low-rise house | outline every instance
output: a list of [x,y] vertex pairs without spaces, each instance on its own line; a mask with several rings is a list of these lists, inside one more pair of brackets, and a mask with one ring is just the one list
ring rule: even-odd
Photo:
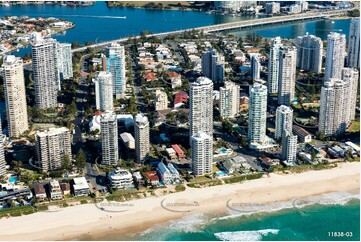
[[159,185],[159,178],[157,174],[157,171],[151,171],[147,172],[144,172],[144,174],[146,181],[148,185],[156,186]]
[[330,154],[331,155],[336,158],[340,158],[344,157],[344,150],[340,147],[336,145],[336,146],[333,147],[328,149],[328,151]]
[[231,160],[233,159],[228,159],[226,160],[221,163],[224,170],[225,171],[229,174],[236,172],[240,170],[240,164],[235,163],[235,162]]
[[60,187],[64,196],[67,195],[71,194],[70,193],[70,189],[71,191],[70,186],[70,184],[68,183],[62,183],[61,182]]
[[148,82],[158,80],[157,76],[156,78],[156,73],[152,72],[149,72],[143,75],[144,79]]
[[44,185],[39,183],[37,183],[33,185],[33,189],[35,197],[39,200],[41,201],[46,199],[47,197],[46,191]]
[[312,141],[312,135],[307,131],[301,127],[296,125],[293,125],[292,130],[294,134],[298,136],[298,141],[302,143],[307,143]]
[[174,145],[171,145],[175,152],[176,152],[178,159],[185,159],[186,157],[186,155],[185,155],[183,150],[176,144],[172,144]]
[[145,184],[145,181],[143,177],[139,171],[138,172],[134,172],[133,175],[134,183],[135,183],[137,187],[142,186],[146,185]]
[[172,90],[173,89],[177,87],[181,87],[182,86],[181,75],[179,73],[172,71],[167,73],[170,79],[171,83]]
[[168,165],[167,166],[172,176],[172,179],[173,183],[180,183],[180,177],[179,173],[176,168],[172,165],[174,164],[168,163]]
[[49,188],[49,193],[50,197],[52,200],[56,200],[63,199],[63,197],[62,190],[61,190],[59,182],[55,180],[54,180],[50,181],[50,182],[48,186]]
[[166,148],[166,153],[167,151],[168,157],[172,160],[173,159],[177,159],[177,155],[175,150],[172,148]]
[[158,176],[163,183],[166,184],[171,184],[173,179],[172,180],[172,175],[168,168],[167,168],[163,162],[159,162],[158,165],[157,170]]
[[259,159],[261,166],[268,168],[271,166],[279,165],[280,163],[278,159],[272,159],[268,157],[261,157],[263,158],[259,158]]
[[135,149],[135,141],[134,137],[129,133],[125,132],[121,134],[120,133],[120,137],[125,146],[129,149]]
[[77,177],[72,179],[72,189],[74,196],[80,196],[89,195],[90,193],[89,185],[88,184],[85,178],[86,177]]
[[116,169],[109,174],[108,173],[108,178],[112,187],[120,189],[125,189],[134,188],[133,179],[133,177],[130,172],[124,169],[117,167]]

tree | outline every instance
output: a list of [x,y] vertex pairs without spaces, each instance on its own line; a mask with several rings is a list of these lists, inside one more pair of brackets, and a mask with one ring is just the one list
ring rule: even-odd
[[81,148],[80,148],[76,156],[76,162],[75,164],[77,168],[79,171],[83,169],[84,169],[87,159],[86,155],[83,149]]
[[311,158],[313,162],[316,158],[316,152],[313,148],[311,152]]
[[66,171],[71,171],[72,167],[72,164],[70,159],[68,155],[64,155],[62,158],[61,168],[65,170]]
[[73,114],[74,115],[77,111],[76,103],[73,101],[72,102],[69,106],[69,113]]
[[12,167],[13,167],[15,174],[19,176],[21,174],[21,170],[20,169],[22,165],[22,162],[20,161],[13,160],[11,163]]

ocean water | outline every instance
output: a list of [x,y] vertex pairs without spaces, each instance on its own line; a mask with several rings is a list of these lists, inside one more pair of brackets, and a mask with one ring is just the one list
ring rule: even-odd
[[[300,240],[344,240],[359,241],[360,237],[360,204],[359,195],[354,195],[346,193],[331,193],[304,199],[298,199],[287,202],[282,202],[265,205],[257,205],[253,208],[249,207],[242,212],[237,212],[230,210],[227,214],[209,215],[201,213],[197,213],[186,216],[181,219],[168,222],[169,223],[156,225],[143,232],[137,234],[119,235],[115,234],[96,239],[109,240],[162,240],[181,241],[187,240],[236,241],[255,241]],[[345,236],[339,237],[330,236],[329,232],[343,232]]]

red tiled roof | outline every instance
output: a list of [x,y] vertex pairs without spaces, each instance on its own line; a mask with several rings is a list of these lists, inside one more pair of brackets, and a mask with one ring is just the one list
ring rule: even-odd
[[186,103],[188,99],[188,94],[186,92],[182,91],[181,91],[175,94],[174,102],[174,106],[175,105],[179,103]]
[[144,172],[144,174],[147,180],[154,181],[159,181],[159,178],[156,171],[151,171],[147,172]]
[[179,158],[185,158],[185,156],[183,150],[176,144],[170,146],[172,146],[172,147],[176,152]]
[[153,81],[157,79],[156,77],[156,73],[152,72],[147,72],[149,73],[144,74],[144,78],[148,81]]
[[178,77],[181,75],[176,72],[172,72],[174,71],[170,72],[167,73],[170,78]]

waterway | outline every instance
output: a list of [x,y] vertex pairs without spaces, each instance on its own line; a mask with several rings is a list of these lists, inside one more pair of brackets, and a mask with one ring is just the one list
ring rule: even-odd
[[[116,39],[133,35],[137,35],[142,31],[147,30],[156,33],[217,24],[242,20],[258,18],[259,17],[251,15],[243,16],[235,16],[208,14],[204,12],[192,11],[170,10],[159,10],[135,8],[108,8],[105,2],[97,2],[93,5],[84,7],[73,7],[57,5],[32,5],[0,6],[0,16],[17,16],[44,17],[55,17],[68,20],[75,23],[75,27],[62,34],[53,37],[62,42],[77,42],[81,44],[92,41],[98,42]],[[280,36],[286,38],[292,38],[306,33],[315,34],[325,40],[329,32],[334,31],[345,33],[347,36],[349,27],[350,19],[342,19],[338,20],[322,20],[301,22],[283,25],[264,26],[259,28],[240,30],[231,32],[238,36],[244,36],[249,33],[255,32],[266,37]],[[23,55],[31,49],[25,48],[14,54],[19,55]]]

